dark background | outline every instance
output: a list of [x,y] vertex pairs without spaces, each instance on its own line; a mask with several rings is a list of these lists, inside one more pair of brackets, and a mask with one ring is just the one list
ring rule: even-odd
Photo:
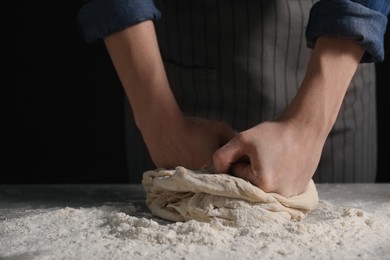
[[[3,95],[10,105],[3,110],[10,120],[4,121],[3,129],[10,131],[5,136],[3,148],[4,153],[0,183],[128,183],[128,175],[125,157],[124,116],[124,93],[107,53],[103,44],[87,44],[81,39],[76,23],[76,14],[82,2],[58,0],[56,1],[24,1],[18,2],[17,12],[13,12],[14,21],[19,21],[13,30],[12,37],[5,37],[12,46],[4,51],[12,58],[11,72],[13,78],[8,84],[15,95]],[[388,134],[390,128],[385,123],[385,112],[390,104],[386,102],[385,89],[390,86],[390,60],[388,57],[384,62],[376,64],[378,77],[379,162],[378,182],[390,182],[390,178],[385,151],[389,144]],[[386,54],[390,55],[389,42],[389,33],[386,33]]]

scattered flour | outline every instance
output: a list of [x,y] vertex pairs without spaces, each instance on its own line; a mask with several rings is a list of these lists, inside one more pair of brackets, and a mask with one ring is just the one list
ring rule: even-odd
[[64,208],[0,221],[0,259],[112,259],[244,259],[386,259],[390,259],[390,204],[385,204],[386,208],[383,213],[369,213],[356,208],[335,206],[321,199],[317,208],[312,211],[307,218],[300,222],[270,221],[237,228],[224,226],[217,222],[205,223],[194,221],[172,223],[154,217],[148,213],[141,213],[134,205],[120,206],[107,206],[87,208]]

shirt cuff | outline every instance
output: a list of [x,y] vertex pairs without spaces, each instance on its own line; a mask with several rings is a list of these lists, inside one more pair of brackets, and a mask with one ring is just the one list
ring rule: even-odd
[[321,36],[336,37],[348,39],[353,39],[366,50],[361,61],[363,63],[376,62],[380,62],[384,60],[384,36],[387,24],[387,17],[380,12],[369,8],[361,4],[346,0],[324,0],[316,3],[311,9],[307,28],[306,29],[306,40],[308,48],[314,48],[316,39]]
[[79,11],[77,17],[77,24],[82,37],[86,42],[91,43],[95,42],[108,35],[126,28],[126,27],[148,20],[157,20],[161,17],[161,13],[155,6],[153,0],[92,0],[84,4]]

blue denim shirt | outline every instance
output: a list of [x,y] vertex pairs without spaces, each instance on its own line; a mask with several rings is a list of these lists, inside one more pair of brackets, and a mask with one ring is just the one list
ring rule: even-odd
[[313,48],[316,38],[322,36],[338,37],[352,39],[356,40],[366,51],[361,62],[379,62],[384,60],[384,36],[386,29],[390,7],[390,0],[322,0],[314,4],[311,10],[306,31],[306,38],[308,47]]
[[[388,19],[387,17],[390,11],[390,0],[320,0],[314,4],[311,10],[306,31],[306,39],[308,48],[314,48],[315,40],[320,36],[324,36],[346,38],[356,40],[366,51],[361,62],[381,62],[384,58],[384,36],[386,29]],[[160,11],[155,7],[153,0],[88,0],[79,11],[78,16],[78,23],[81,34],[85,41],[92,43],[112,33],[123,29],[131,25],[147,20],[158,20],[161,15]]]

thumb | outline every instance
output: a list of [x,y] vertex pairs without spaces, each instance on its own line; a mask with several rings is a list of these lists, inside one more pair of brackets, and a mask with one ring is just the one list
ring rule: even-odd
[[213,160],[214,170],[217,173],[228,173],[231,166],[234,163],[239,159],[245,155],[244,151],[243,151],[241,143],[239,142],[237,138],[233,138],[233,139],[220,148],[214,152],[213,156]]

